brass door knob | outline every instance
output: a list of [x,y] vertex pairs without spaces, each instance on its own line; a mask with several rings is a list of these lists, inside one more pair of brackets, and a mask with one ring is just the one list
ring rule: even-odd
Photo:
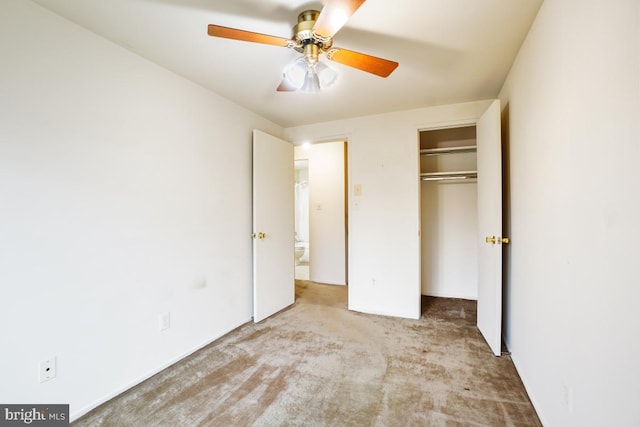
[[493,244],[510,244],[510,238],[506,237],[501,237],[491,236],[485,238],[486,243]]
[[263,239],[266,237],[266,234],[262,232],[258,232],[260,233],[252,233],[251,236],[254,240],[255,239],[257,238],[262,240]]

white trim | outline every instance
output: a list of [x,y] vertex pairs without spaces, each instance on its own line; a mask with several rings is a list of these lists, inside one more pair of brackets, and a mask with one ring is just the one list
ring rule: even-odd
[[479,119],[479,117],[474,119],[473,118],[458,120],[443,122],[436,122],[429,124],[418,126],[417,129],[418,133],[425,131],[430,131],[434,130],[458,128],[471,126],[475,126]]
[[468,295],[456,295],[449,293],[431,292],[427,295],[421,293],[421,296],[434,297],[439,298],[443,298],[460,299],[464,300],[477,301],[477,297],[476,296]]

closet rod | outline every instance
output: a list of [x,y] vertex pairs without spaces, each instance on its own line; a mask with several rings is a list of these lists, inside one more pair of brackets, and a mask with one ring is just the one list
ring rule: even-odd
[[477,147],[474,144],[469,146],[444,147],[438,148],[432,148],[420,149],[420,155],[431,156],[446,154],[461,153],[476,152]]
[[460,172],[444,172],[424,173],[420,174],[420,179],[423,181],[437,181],[454,180],[477,179],[477,171],[462,171]]

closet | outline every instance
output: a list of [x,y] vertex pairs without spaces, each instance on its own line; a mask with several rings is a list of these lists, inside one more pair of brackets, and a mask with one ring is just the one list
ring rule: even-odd
[[476,125],[461,127],[420,131],[421,230],[421,294],[430,296],[471,299],[478,299],[478,202],[476,140]]

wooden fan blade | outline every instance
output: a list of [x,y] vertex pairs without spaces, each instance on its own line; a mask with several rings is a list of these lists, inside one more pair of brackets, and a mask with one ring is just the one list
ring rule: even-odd
[[289,39],[242,30],[226,27],[215,25],[208,25],[208,35],[211,36],[250,42],[286,47],[293,42]]
[[298,88],[292,84],[285,78],[284,77],[277,89],[278,92],[294,92],[298,90]]
[[396,62],[357,52],[339,48],[331,48],[326,54],[328,59],[348,66],[386,78],[396,69],[399,64]]
[[344,26],[347,21],[366,0],[327,0],[324,7],[319,16],[313,28],[316,35],[322,38],[331,38]]

